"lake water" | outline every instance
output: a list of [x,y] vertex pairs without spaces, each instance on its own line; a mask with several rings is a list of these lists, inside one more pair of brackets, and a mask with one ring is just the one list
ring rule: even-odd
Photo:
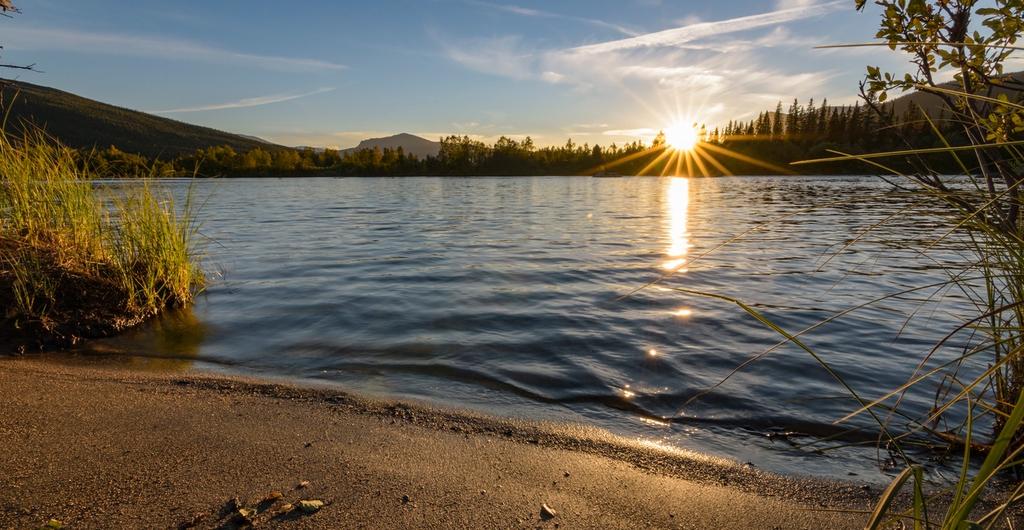
[[[910,247],[942,233],[935,219],[898,214],[911,200],[878,179],[866,177],[630,178],[543,177],[539,178],[397,178],[202,180],[192,186],[200,203],[207,267],[216,277],[193,309],[168,316],[126,336],[88,343],[82,351],[106,353],[137,366],[169,370],[189,368],[328,381],[362,393],[413,398],[505,415],[582,422],[659,443],[707,451],[778,471],[878,479],[877,429],[868,418],[855,419],[856,433],[831,423],[855,407],[852,399],[807,353],[788,345],[763,357],[696,402],[686,400],[721,381],[740,363],[774,345],[780,338],[730,302],[676,291],[675,287],[740,297],[792,332],[873,297],[946,279],[935,263],[957,258],[940,247],[923,256]],[[904,382],[924,352],[964,313],[950,293],[926,290],[880,302],[813,331],[805,339],[855,388],[871,398]],[[924,411],[931,405],[930,388],[905,398],[907,410]],[[854,442],[867,445],[818,453],[812,449]],[[190,183],[176,180],[165,184],[182,195]],[[859,237],[863,230],[888,218],[889,222]]]

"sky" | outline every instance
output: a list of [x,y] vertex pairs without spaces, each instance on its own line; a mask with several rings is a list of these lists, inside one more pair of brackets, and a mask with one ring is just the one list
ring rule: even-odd
[[879,21],[878,11],[855,12],[853,0],[509,0],[294,0],[289,2],[253,0],[74,0],[14,0],[22,13],[0,20],[2,62],[35,65],[39,72],[18,72],[17,79],[65,90],[100,101],[288,145],[350,147],[365,138],[408,132],[436,140],[446,134],[466,134],[489,142],[500,136],[532,137],[537,145],[622,142],[646,138],[678,121],[698,120],[716,126],[733,119],[748,119],[791,99],[852,103],[867,63],[905,72],[906,58],[885,48],[818,49],[814,46],[871,41]]

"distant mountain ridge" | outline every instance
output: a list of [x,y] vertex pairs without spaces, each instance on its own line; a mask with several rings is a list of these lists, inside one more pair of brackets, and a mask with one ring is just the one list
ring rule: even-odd
[[[920,90],[912,92],[905,93],[893,99],[887,104],[894,106],[894,113],[897,118],[902,117],[911,106],[916,104],[930,116],[935,117],[939,115],[944,105],[942,99],[933,92]],[[1001,77],[1011,79],[1020,83],[1024,83],[1024,72],[1007,73]],[[939,84],[940,88],[963,91],[961,85],[955,81]],[[996,89],[991,96],[996,97],[1002,93],[1010,93],[1015,91]]]
[[257,147],[265,149],[285,148],[254,137],[239,135],[111,105],[52,88],[20,81],[0,79],[2,94],[3,110],[8,112],[7,133],[18,133],[26,123],[32,123],[70,147],[85,149],[115,146],[120,150],[165,159],[192,153],[199,148],[227,145],[242,153]]
[[393,150],[401,147],[406,155],[414,155],[419,158],[425,158],[429,156],[437,156],[440,150],[440,142],[433,141],[408,133],[400,133],[392,136],[377,138],[372,138],[363,140],[355,147],[342,150],[343,153],[353,152],[365,149],[372,149],[376,148]]

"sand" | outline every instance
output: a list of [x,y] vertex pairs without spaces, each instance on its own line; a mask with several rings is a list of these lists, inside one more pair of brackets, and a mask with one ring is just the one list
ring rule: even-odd
[[[853,483],[783,477],[699,454],[646,445],[589,428],[508,420],[423,405],[364,399],[335,390],[199,374],[155,374],[92,366],[79,366],[22,358],[0,360],[0,528],[36,528],[54,518],[69,528],[212,528],[237,526],[232,498],[245,508],[263,508],[252,517],[257,527],[318,528],[860,528],[866,516],[848,511],[868,508],[873,493]],[[283,512],[281,506],[301,500],[322,500],[326,505],[315,513]],[[554,511],[554,517],[544,518],[542,504]],[[266,499],[275,490],[283,495],[280,500]]]

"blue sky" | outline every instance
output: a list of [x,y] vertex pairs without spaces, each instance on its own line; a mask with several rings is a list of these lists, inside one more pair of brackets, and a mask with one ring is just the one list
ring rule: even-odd
[[37,64],[42,73],[20,73],[19,78],[122,106],[234,132],[256,135],[287,145],[350,146],[367,137],[410,132],[433,139],[448,133],[466,134],[490,140],[500,136],[532,136],[539,145],[560,144],[570,137],[579,142],[608,144],[645,136],[686,116],[717,124],[774,107],[776,101],[826,97],[833,103],[853,102],[857,83],[869,63],[901,70],[904,59],[884,49],[813,50],[814,45],[869,41],[878,22],[877,12],[855,13],[853,0],[611,0],[381,0],[354,2],[331,0],[278,1],[14,0],[23,13],[1,21],[4,62]]

